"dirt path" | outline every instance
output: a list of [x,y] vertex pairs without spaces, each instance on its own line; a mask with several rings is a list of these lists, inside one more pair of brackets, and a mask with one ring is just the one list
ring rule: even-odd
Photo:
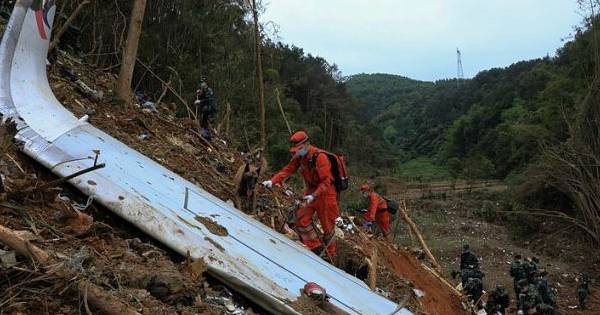
[[494,180],[481,181],[458,181],[454,182],[446,181],[431,182],[400,184],[396,183],[392,188],[391,196],[398,199],[413,200],[423,198],[445,198],[449,196],[454,196],[476,191],[494,191],[498,192],[505,191],[508,187],[500,181]]
[[415,289],[422,291],[424,295],[417,299],[427,313],[433,315],[463,315],[468,314],[462,307],[460,302],[461,298],[447,285],[423,267],[422,263],[409,253],[405,251],[392,249],[389,245],[379,241],[376,245],[385,263],[394,271],[396,275],[412,283]]

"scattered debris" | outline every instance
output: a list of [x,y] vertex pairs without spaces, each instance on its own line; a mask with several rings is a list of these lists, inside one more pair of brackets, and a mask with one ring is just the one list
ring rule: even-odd
[[413,289],[413,291],[415,294],[417,298],[420,298],[426,295],[425,294],[422,290],[417,289]]
[[149,138],[149,137],[148,133],[144,133],[146,132],[142,133],[139,136],[138,134],[138,139],[141,140],[145,140]]
[[74,83],[78,91],[84,95],[90,98],[94,101],[101,101],[104,97],[104,93],[101,91],[95,90],[91,88],[79,78],[79,76],[71,69],[66,68],[65,66],[61,66],[59,72],[65,79],[69,80]]
[[8,251],[0,250],[0,261],[3,268],[10,268],[17,265],[17,263],[16,256],[14,251]]
[[145,101],[142,105],[141,104],[142,110],[148,111],[153,113],[157,113],[158,111],[155,103],[149,101]]

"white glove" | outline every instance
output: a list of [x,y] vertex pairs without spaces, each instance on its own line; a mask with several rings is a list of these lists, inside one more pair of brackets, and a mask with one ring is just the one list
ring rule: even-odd
[[267,188],[270,189],[273,187],[273,182],[271,180],[267,180],[267,181],[262,182],[262,185]]
[[311,194],[304,196],[303,199],[308,204],[312,203],[315,199],[315,198],[316,197]]

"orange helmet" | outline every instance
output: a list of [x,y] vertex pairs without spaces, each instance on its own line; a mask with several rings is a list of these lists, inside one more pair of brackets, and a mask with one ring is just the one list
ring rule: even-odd
[[298,131],[291,135],[289,140],[290,142],[290,150],[288,150],[292,153],[296,153],[299,150],[301,145],[306,143],[309,141],[309,137],[305,131]]
[[362,191],[366,191],[370,190],[370,186],[366,183],[362,185],[361,184],[360,190]]

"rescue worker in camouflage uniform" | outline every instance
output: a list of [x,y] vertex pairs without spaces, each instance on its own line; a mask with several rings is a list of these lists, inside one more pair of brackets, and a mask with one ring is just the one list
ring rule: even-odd
[[539,297],[539,303],[536,307],[537,314],[551,315],[555,315],[556,300],[554,292],[550,286],[547,277],[547,273],[544,269],[540,269],[535,280],[535,285],[537,289]]
[[530,283],[534,283],[537,275],[538,269],[538,265],[539,261],[537,257],[529,257],[525,260],[524,264],[528,281]]
[[553,292],[548,282],[547,276],[547,272],[543,269],[541,269],[536,280],[535,284],[537,288],[539,296],[544,304],[555,306],[555,297]]
[[523,279],[519,281],[520,293],[518,297],[518,314],[529,314],[529,311],[535,309],[537,305],[541,304],[541,299],[540,299],[535,285],[527,283],[527,279]]
[[521,260],[522,256],[518,254],[514,256],[514,260],[511,264],[510,269],[510,275],[513,279],[513,284],[516,298],[518,299],[520,293],[520,289],[519,282],[522,280],[526,279],[526,271],[523,263]]
[[495,290],[491,292],[488,298],[486,305],[486,311],[488,314],[495,315],[499,314],[504,315],[506,314],[506,310],[510,305],[510,298],[504,286],[500,285],[496,286]]
[[538,265],[540,261],[534,256],[535,257],[530,257],[527,261],[529,265],[529,269],[527,271],[527,281],[529,281],[529,283],[534,283],[538,273]]
[[588,275],[586,273],[582,273],[578,279],[580,283],[579,284],[577,288],[577,294],[578,298],[579,306],[580,309],[585,310],[586,308],[586,304],[589,293],[589,284],[590,280]]

